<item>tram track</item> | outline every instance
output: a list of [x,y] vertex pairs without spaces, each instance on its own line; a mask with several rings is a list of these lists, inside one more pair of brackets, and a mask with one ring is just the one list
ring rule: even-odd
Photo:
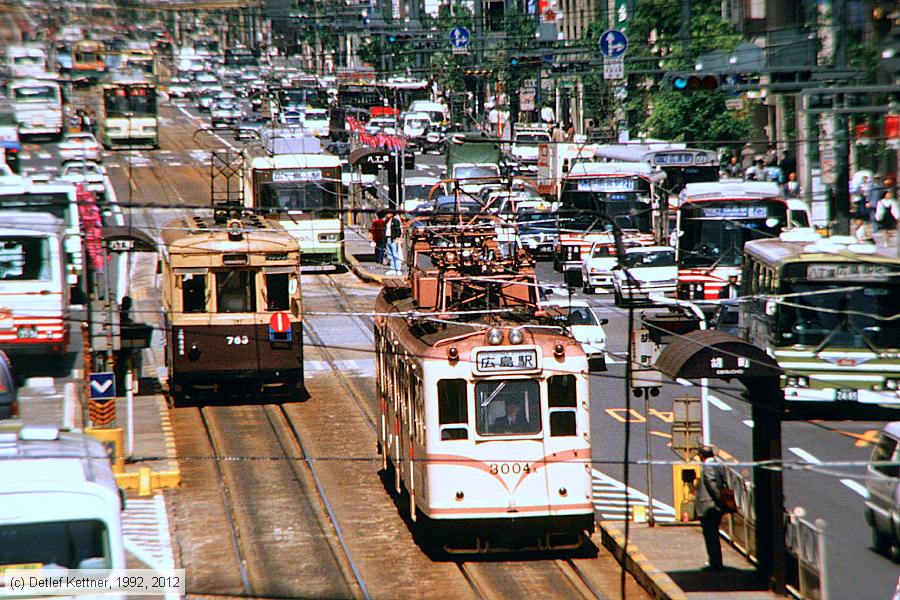
[[[300,436],[284,407],[277,405],[250,405],[234,407],[209,406],[198,409],[203,429],[211,447],[230,533],[231,544],[237,557],[244,596],[249,597],[282,598],[370,598],[359,570],[350,553],[326,493]],[[292,560],[299,555],[303,557],[302,561]],[[296,485],[285,485],[292,480]]]

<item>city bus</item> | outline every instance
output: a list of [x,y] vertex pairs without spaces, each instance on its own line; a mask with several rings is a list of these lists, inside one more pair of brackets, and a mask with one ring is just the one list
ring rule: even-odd
[[283,137],[283,132],[277,129],[263,133],[264,151],[246,161],[244,201],[246,206],[279,222],[281,226],[299,241],[301,265],[332,266],[344,264],[343,240],[344,236],[341,212],[343,205],[343,190],[340,158],[323,152],[317,137]]
[[59,137],[63,131],[63,121],[62,90],[58,81],[33,79],[16,79],[9,83],[7,96],[12,107],[19,130],[19,135],[48,135],[52,137]]
[[102,86],[102,95],[101,112],[99,120],[99,139],[106,148],[158,148],[158,124],[156,86],[146,81],[124,80]]
[[153,50],[148,42],[131,42],[126,48],[122,50],[122,56],[120,66],[120,70],[127,73],[138,73],[148,80],[155,81],[156,73],[156,62],[155,55]]
[[609,217],[624,232],[625,237],[640,243],[653,244],[662,236],[667,222],[666,203],[660,191],[666,176],[643,162],[578,162],[571,165],[563,177],[559,187],[558,210],[559,236],[554,255],[554,266],[561,271],[580,269],[582,256],[599,239],[608,237],[605,221],[597,216]]
[[94,40],[80,40],[72,44],[71,54],[72,58],[72,79],[74,83],[95,84],[106,74],[107,68],[105,62],[106,47],[102,42]]
[[616,144],[597,146],[594,154],[597,159],[616,162],[620,161],[643,162],[666,173],[666,192],[671,197],[676,197],[688,183],[707,182],[717,182],[719,178],[719,160],[715,152],[707,150],[689,148],[682,144],[663,142],[660,143]]
[[670,245],[674,246],[679,269],[678,280],[678,298],[693,300],[715,300],[732,275],[739,277],[744,245],[748,241],[767,238],[777,238],[781,231],[790,227],[788,203],[781,195],[778,185],[772,182],[744,182],[737,179],[713,183],[691,183],[686,185],[679,196],[676,208],[676,222]]
[[408,110],[411,104],[415,101],[427,101],[431,100],[431,86],[427,80],[420,80],[404,77],[395,77],[379,83],[378,86],[381,91],[381,95],[388,105],[402,112]]
[[48,58],[46,50],[41,45],[29,44],[12,45],[7,48],[6,53],[6,66],[9,72],[10,78],[21,78],[46,76],[48,71]]
[[809,230],[794,230],[771,239],[751,241],[745,245],[740,310],[741,335],[774,357],[783,371],[782,382],[786,400],[793,401],[891,406],[900,409],[900,320],[895,318],[900,301],[900,260],[896,248],[883,248],[870,244],[858,244],[850,237],[822,238]]

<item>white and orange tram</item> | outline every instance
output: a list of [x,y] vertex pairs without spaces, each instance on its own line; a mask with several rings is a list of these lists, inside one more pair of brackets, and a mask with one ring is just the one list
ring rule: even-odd
[[[551,318],[535,309],[533,274],[497,274],[472,279],[461,265],[447,265],[461,258],[447,245],[429,257],[436,270],[413,269],[409,282],[390,279],[376,302],[375,331],[377,386],[381,409],[379,444],[384,464],[399,494],[408,494],[411,519],[446,551],[471,552],[523,549],[578,548],[594,528],[592,493],[587,359],[579,343]],[[470,260],[487,247],[484,238],[467,252]]]

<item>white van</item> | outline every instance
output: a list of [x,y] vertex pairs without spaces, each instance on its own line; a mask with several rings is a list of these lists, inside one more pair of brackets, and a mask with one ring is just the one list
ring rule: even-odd
[[865,513],[866,521],[872,529],[873,539],[873,547],[880,553],[889,555],[896,560],[900,559],[900,420],[885,424],[871,455],[867,469],[866,486],[869,495],[865,502],[866,508]]
[[4,212],[0,221],[0,294],[3,298],[3,307],[0,311],[0,349],[12,356],[28,354],[61,357],[67,353],[70,327],[69,287],[66,277],[66,259],[64,249],[65,223],[51,214],[44,213]]
[[0,567],[71,569],[125,569],[126,562],[121,521],[124,497],[116,486],[109,459],[103,446],[96,440],[83,434],[49,427],[18,425],[0,429],[0,504],[3,508],[0,523]]

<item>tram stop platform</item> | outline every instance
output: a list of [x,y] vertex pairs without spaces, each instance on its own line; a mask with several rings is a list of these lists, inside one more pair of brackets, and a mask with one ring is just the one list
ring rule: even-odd
[[363,281],[375,284],[381,284],[387,275],[388,267],[384,264],[379,264],[375,259],[375,251],[368,236],[368,231],[361,227],[355,227],[347,226],[345,230],[345,251],[348,267]]
[[699,523],[656,524],[653,528],[644,523],[630,523],[627,550],[625,544],[625,522],[605,521],[598,523],[602,545],[612,553],[650,594],[657,598],[668,600],[767,600],[785,597],[767,591],[765,583],[758,579],[755,566],[724,539],[722,543],[724,570],[712,572],[702,570],[706,562],[706,552],[702,533]]

